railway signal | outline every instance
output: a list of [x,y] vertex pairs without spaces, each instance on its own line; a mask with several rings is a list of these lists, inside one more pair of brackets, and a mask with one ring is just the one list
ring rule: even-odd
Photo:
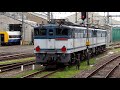
[[86,12],[81,12],[81,19],[84,21],[86,18]]

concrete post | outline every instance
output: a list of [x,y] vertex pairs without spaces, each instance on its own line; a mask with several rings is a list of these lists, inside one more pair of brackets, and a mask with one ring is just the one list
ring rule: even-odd
[[35,69],[35,65],[33,63],[32,68],[33,71]]
[[21,71],[23,71],[23,65],[21,65]]

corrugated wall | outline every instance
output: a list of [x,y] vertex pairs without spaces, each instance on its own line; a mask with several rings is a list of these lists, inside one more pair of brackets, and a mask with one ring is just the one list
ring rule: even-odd
[[120,42],[120,27],[113,27],[112,30],[112,42]]

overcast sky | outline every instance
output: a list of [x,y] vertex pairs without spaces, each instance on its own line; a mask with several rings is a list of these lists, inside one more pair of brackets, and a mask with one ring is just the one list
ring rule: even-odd
[[53,12],[53,18],[64,18],[73,14],[75,14],[75,12]]
[[[120,12],[109,12],[109,15],[120,15]],[[111,18],[119,21],[120,21],[120,17],[113,17]],[[98,12],[99,14],[104,16],[104,12]],[[105,12],[105,15],[107,15],[107,12]]]
[[[56,19],[62,19],[73,14],[75,14],[75,12],[52,12],[53,14],[53,18]],[[109,12],[110,15],[120,15],[120,12]],[[113,17],[111,18],[119,21],[120,21],[120,17]],[[103,16],[104,16],[104,12],[95,12],[98,13]],[[46,14],[48,13],[46,12],[42,12]],[[105,15],[107,15],[107,12],[105,12]],[[39,13],[41,12],[36,12]]]
[[[75,14],[75,12],[53,12],[53,17],[56,18],[64,18],[73,14]],[[109,15],[120,15],[120,12],[109,12]],[[113,17],[111,18],[119,21],[120,21],[120,17]],[[104,12],[96,12],[98,13],[103,16],[104,16]],[[107,12],[105,12],[105,15],[107,15]]]

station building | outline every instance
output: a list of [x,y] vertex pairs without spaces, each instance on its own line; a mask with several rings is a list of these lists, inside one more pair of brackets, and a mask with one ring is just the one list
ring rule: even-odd
[[43,23],[46,24],[47,22],[47,18],[46,16],[34,14],[30,12],[24,12],[24,19],[23,30],[22,27],[22,17],[20,13],[21,12],[7,12],[3,15],[2,13],[0,16],[0,31],[21,31],[22,39],[23,37],[22,44],[29,44],[33,43],[33,30],[34,26],[36,26]]

